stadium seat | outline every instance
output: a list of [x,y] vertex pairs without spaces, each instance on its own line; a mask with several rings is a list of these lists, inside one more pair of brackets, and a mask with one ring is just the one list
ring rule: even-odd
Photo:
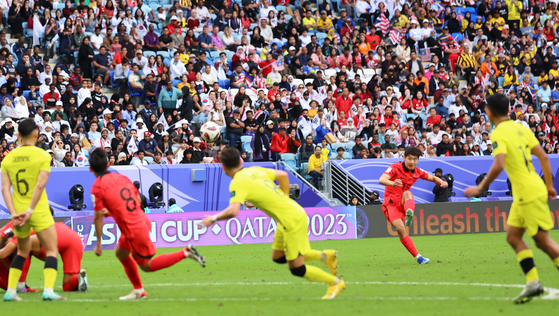
[[297,165],[297,161],[294,154],[288,153],[283,153],[285,154],[281,154],[281,161],[285,162],[289,167],[295,170],[298,170]]
[[111,84],[115,87],[118,87],[118,85],[114,80],[114,72],[116,71],[112,70],[110,72],[110,80]]
[[341,143],[334,143],[332,144],[331,145],[332,151],[333,153],[337,153],[337,149],[340,147],[344,147],[345,150],[345,144]]
[[241,136],[241,142],[243,151],[245,151],[248,153],[252,153],[251,143],[252,137],[253,136],[243,135],[245,136]]
[[153,157],[145,156],[145,158],[144,158],[148,163],[148,164],[154,161],[154,158]]
[[355,146],[355,142],[351,141],[350,141],[346,143],[345,146],[345,150],[348,151],[352,151],[353,147]]
[[498,86],[501,87],[504,85],[504,79],[505,81],[504,77],[497,77],[498,82]]
[[286,13],[286,6],[282,5],[277,5],[276,8],[278,11],[284,11],[282,12]]
[[158,50],[157,55],[161,55],[164,59],[166,58],[170,58],[170,55],[168,51],[159,51]]
[[225,79],[227,80],[218,80],[219,86],[224,89],[229,89],[230,87],[230,79]]
[[172,80],[173,84],[173,87],[175,87],[182,81],[178,79],[174,79]]
[[22,92],[24,97],[25,97],[27,101],[30,101],[30,97],[29,96],[31,92],[31,90],[23,90],[23,92]]
[[353,159],[353,157],[351,153],[349,152],[344,152],[342,156],[343,156],[344,159]]
[[133,157],[130,163],[130,165],[134,165],[134,163],[138,160],[140,160],[136,157]]
[[147,50],[143,52],[144,56],[147,58],[149,58],[149,56],[156,56],[156,53],[152,51],[147,51]]

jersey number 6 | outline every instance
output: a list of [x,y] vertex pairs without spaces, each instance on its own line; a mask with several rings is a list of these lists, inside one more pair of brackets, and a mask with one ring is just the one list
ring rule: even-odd
[[[20,181],[19,174],[24,172],[27,170],[25,169],[20,169],[16,174],[16,185],[18,193],[22,196],[26,196],[29,190],[29,186],[26,180],[22,179]],[[22,190],[22,185],[24,188],[24,190]]]

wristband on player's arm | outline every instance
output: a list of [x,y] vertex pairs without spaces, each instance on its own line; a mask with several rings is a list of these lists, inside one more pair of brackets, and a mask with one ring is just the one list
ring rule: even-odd
[[217,215],[213,215],[212,218],[212,222],[216,222],[217,220]]
[[34,210],[34,209],[29,207],[27,211],[28,213],[33,214]]

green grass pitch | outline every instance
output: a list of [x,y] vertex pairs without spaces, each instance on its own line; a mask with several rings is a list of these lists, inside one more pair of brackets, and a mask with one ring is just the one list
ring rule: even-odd
[[[339,275],[347,281],[347,288],[337,299],[330,301],[319,300],[326,291],[326,285],[312,284],[291,275],[286,266],[272,262],[270,244],[199,247],[199,251],[206,256],[207,266],[205,270],[192,261],[184,261],[168,269],[153,273],[140,272],[149,298],[141,301],[119,302],[117,297],[130,293],[131,286],[113,251],[105,251],[100,259],[91,252],[84,253],[82,267],[87,269],[91,287],[88,293],[62,293],[68,298],[68,302],[40,302],[40,293],[21,294],[25,302],[0,303],[0,309],[4,315],[104,315],[371,315],[554,315],[559,313],[559,300],[536,299],[525,305],[515,305],[509,300],[519,293],[525,280],[512,249],[505,243],[505,233],[490,234],[414,237],[414,241],[420,253],[432,259],[428,265],[418,265],[396,238],[311,242],[314,249],[337,249],[339,253]],[[535,259],[543,286],[559,289],[559,272],[543,252],[535,250]],[[33,259],[28,281],[29,286],[42,289],[42,263]],[[55,287],[61,293],[62,277],[60,273]],[[550,236],[559,241],[559,231],[552,231]],[[327,269],[321,262],[312,262],[317,266]],[[175,249],[160,249],[159,253],[172,251]],[[529,246],[534,247],[534,243],[527,239]]]

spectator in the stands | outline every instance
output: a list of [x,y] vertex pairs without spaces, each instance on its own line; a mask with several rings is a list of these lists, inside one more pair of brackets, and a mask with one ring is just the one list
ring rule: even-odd
[[170,198],[168,201],[168,208],[166,213],[183,213],[184,211],[183,209],[179,207],[176,203],[176,201],[174,198]]
[[312,135],[308,135],[305,141],[301,146],[299,150],[301,154],[301,161],[304,162],[308,162],[309,158],[315,153],[315,146],[313,143],[313,139]]
[[323,173],[322,166],[323,162],[327,160],[328,158],[323,157],[322,153],[322,149],[320,145],[315,146],[314,154],[309,157],[308,164],[309,175],[312,177],[313,184],[315,188],[318,188],[319,182],[319,178],[324,176],[324,171]]

